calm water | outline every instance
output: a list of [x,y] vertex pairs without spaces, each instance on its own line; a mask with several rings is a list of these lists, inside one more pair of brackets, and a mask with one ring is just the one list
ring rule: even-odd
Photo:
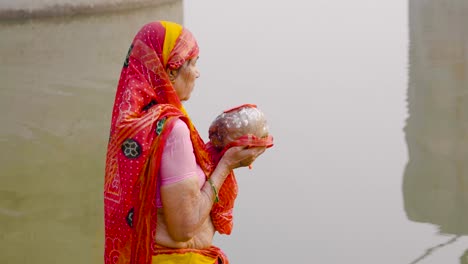
[[[266,113],[276,144],[256,162],[252,170],[242,169],[236,173],[241,188],[235,211],[235,228],[232,236],[216,236],[216,244],[225,250],[233,263],[261,263],[468,264],[468,130],[467,74],[468,32],[468,2],[463,0],[367,1],[240,1],[229,3],[214,1],[184,2],[184,23],[197,37],[201,50],[199,65],[201,73],[194,94],[186,106],[199,130],[206,131],[212,119],[222,110],[243,103],[255,103]],[[1,84],[0,95],[0,140],[3,146],[0,175],[0,263],[99,263],[102,251],[102,184],[106,141],[113,98],[120,68],[133,35],[144,22],[176,14],[177,7],[171,7],[172,12],[151,10],[63,20],[46,20],[0,25]]]

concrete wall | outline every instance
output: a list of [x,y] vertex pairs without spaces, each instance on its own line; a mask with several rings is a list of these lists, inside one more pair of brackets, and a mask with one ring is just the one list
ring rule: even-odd
[[148,22],[161,19],[182,22],[182,0],[153,7],[94,15],[13,21],[0,24],[0,113],[0,140],[3,149],[9,149],[0,153],[0,264],[47,264],[56,263],[79,264],[103,264],[103,188],[105,160],[112,107],[119,75],[132,39],[141,26]]
[[26,18],[32,18],[56,16],[66,16],[84,14],[93,14],[105,12],[110,12],[147,7],[151,7],[174,2],[179,2],[174,0],[45,0],[41,1],[35,0],[0,0],[0,20],[6,20]]
[[413,0],[409,4],[410,44],[410,54],[408,97],[409,116],[405,129],[409,155],[409,162],[404,173],[403,190],[406,214],[410,220],[438,225],[442,233],[468,235],[467,223],[468,219],[468,72],[468,58],[468,2],[464,0],[441,1],[437,0]]

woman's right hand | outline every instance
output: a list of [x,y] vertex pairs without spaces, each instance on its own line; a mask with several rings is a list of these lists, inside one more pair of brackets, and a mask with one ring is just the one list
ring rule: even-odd
[[254,162],[257,157],[263,153],[266,149],[266,147],[252,147],[240,146],[236,146],[228,149],[224,154],[220,161],[220,162],[224,162],[227,167],[231,170],[236,168],[250,166]]

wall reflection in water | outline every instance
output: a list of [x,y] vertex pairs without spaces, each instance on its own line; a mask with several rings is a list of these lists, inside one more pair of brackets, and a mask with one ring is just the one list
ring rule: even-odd
[[0,168],[0,263],[34,263],[38,264],[53,263],[102,263],[103,243],[103,203],[102,199],[105,153],[107,144],[111,110],[119,74],[130,43],[134,35],[143,24],[156,19],[166,19],[182,22],[182,0],[162,6],[105,15],[0,23],[0,78],[2,82],[0,92],[0,141],[2,148]]
[[[405,128],[409,159],[404,175],[403,185],[404,205],[408,218],[413,221],[437,225],[441,233],[454,235],[447,242],[428,249],[421,259],[438,249],[455,242],[460,236],[468,234],[468,84],[467,80],[468,40],[468,2],[464,0],[441,1],[437,0],[409,0],[410,42],[410,59],[408,95],[409,117]],[[468,263],[467,253],[461,252],[460,263]]]

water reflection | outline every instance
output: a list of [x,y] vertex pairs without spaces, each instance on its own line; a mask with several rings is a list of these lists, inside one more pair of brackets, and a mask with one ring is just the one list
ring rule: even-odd
[[[464,0],[445,1],[431,0],[417,0],[409,2],[410,22],[410,59],[408,95],[409,116],[405,130],[409,156],[409,160],[404,175],[403,186],[404,204],[407,217],[412,221],[437,225],[441,234],[454,235],[445,242],[428,249],[411,263],[416,263],[428,257],[433,253],[456,242],[463,235],[468,235],[468,85],[467,81],[468,43],[467,39],[468,9],[468,2]],[[460,263],[467,263],[468,250],[460,255]]]
[[460,263],[463,264],[468,264],[468,249],[467,249],[464,254],[460,257]]
[[0,24],[0,78],[2,82],[0,92],[0,141],[3,150],[0,155],[1,184],[0,191],[0,263],[102,263],[103,244],[102,211],[102,190],[105,154],[112,106],[118,76],[130,42],[136,32],[143,24],[155,19],[167,19],[182,22],[182,1],[163,6],[99,16],[24,21]]

